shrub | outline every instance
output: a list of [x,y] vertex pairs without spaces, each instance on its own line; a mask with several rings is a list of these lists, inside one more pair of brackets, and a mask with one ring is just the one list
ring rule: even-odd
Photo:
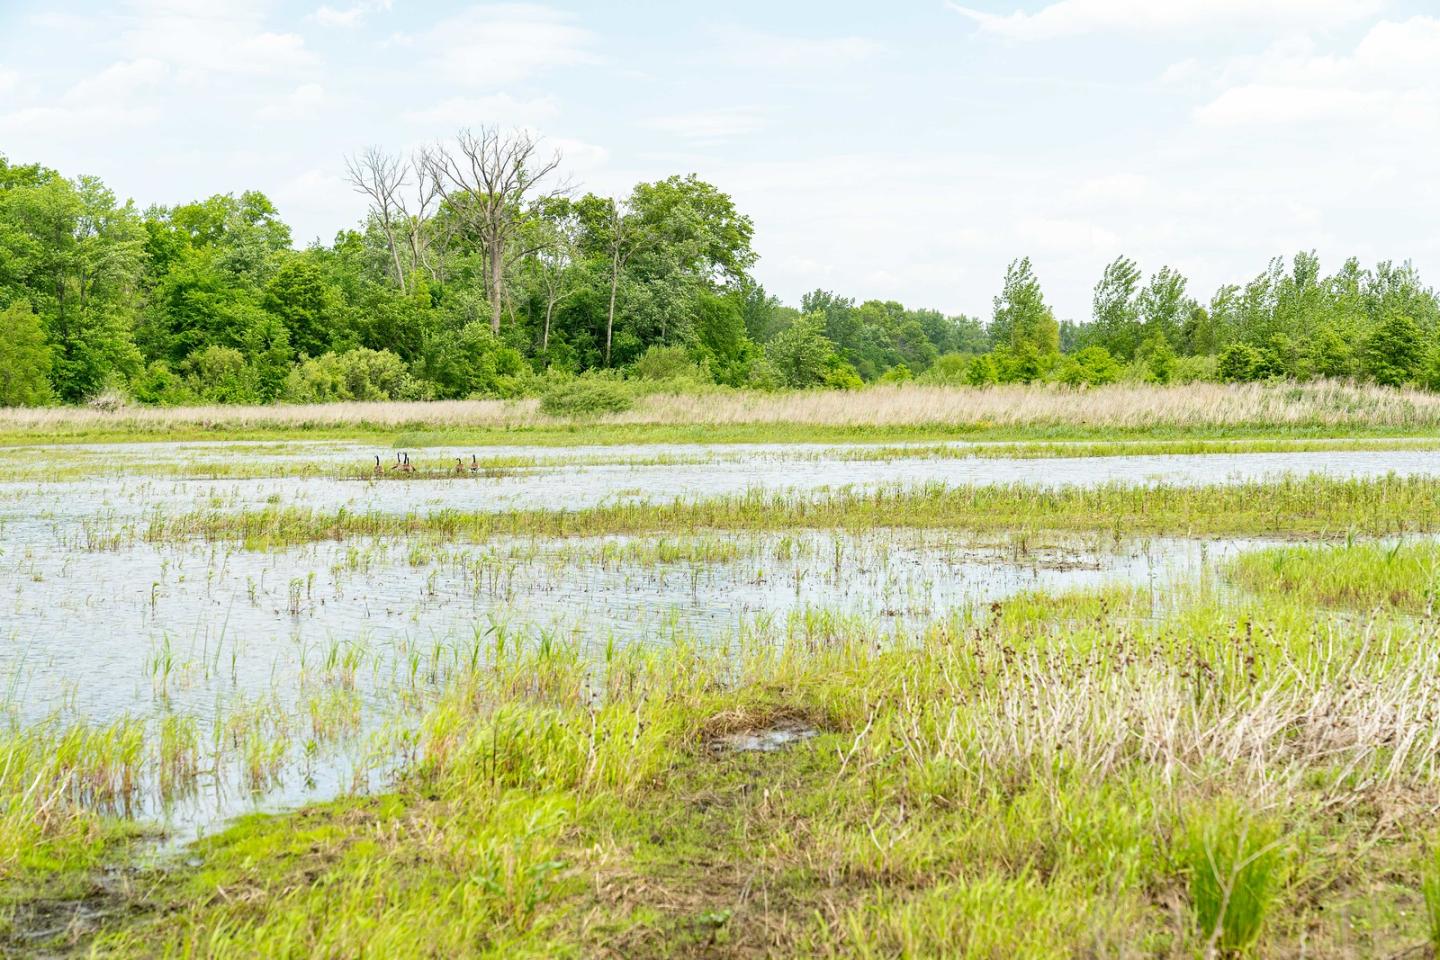
[[1247,343],[1235,342],[1228,345],[1221,351],[1217,363],[1217,374],[1222,382],[1246,382],[1262,379],[1264,374],[1264,364],[1262,356],[1257,349]]
[[834,355],[834,344],[823,334],[823,316],[807,315],[797,319],[787,328],[772,339],[765,348],[766,357],[776,370],[785,385],[794,388],[807,388],[823,383]]
[[[906,364],[902,363],[887,370],[880,377],[877,382],[889,384],[894,384],[907,382],[913,379],[912,373]],[[829,377],[827,377],[827,384],[828,386]]]
[[1061,364],[1056,375],[1059,381],[1074,386],[1083,385],[1101,385],[1117,382],[1122,372],[1122,368],[1105,348],[1098,346],[1090,346],[1065,359]]
[[[822,384],[828,388],[849,390],[858,389],[864,386],[864,381],[854,366],[847,362],[837,360],[825,374]],[[903,364],[896,370],[904,370],[906,374],[902,377],[898,374],[885,382],[899,382],[909,379],[908,370]]]
[[997,366],[991,354],[984,354],[973,359],[969,364],[966,371],[965,382],[972,386],[986,386],[996,384],[999,378]]
[[1170,383],[1174,375],[1175,355],[1163,333],[1157,331],[1141,345],[1138,356],[1145,364],[1146,381],[1162,385]]
[[496,338],[486,321],[472,321],[459,329],[438,334],[426,346],[420,372],[426,380],[434,384],[440,398],[486,397],[512,397],[524,393],[532,372],[519,351]]
[[314,403],[337,401],[375,401],[417,399],[421,394],[420,387],[410,374],[401,358],[387,351],[377,351],[361,348],[341,354],[327,353],[306,361],[287,374],[282,395],[287,402]]
[[1216,356],[1202,355],[1196,356],[1182,356],[1176,358],[1171,382],[1180,383],[1190,383],[1214,381],[1218,379],[1218,364]]
[[184,363],[189,389],[206,402],[236,404],[256,403],[259,399],[257,380],[244,355],[237,349],[216,345],[211,345],[190,355]]
[[543,413],[553,416],[575,418],[590,418],[629,410],[633,405],[633,396],[624,384],[613,379],[600,376],[583,376],[561,381],[546,389],[541,397],[540,408]]
[[1418,324],[1407,313],[1391,308],[1365,344],[1366,366],[1371,376],[1377,383],[1393,386],[1404,384],[1419,372],[1423,359],[1422,335]]
[[142,403],[160,406],[178,406],[193,402],[196,398],[182,377],[170,369],[169,365],[163,360],[157,360],[150,363],[132,382],[131,387],[137,400]]
[[916,382],[931,385],[960,385],[966,383],[966,377],[971,360],[967,354],[959,353],[947,353],[939,356],[929,368],[916,378]]
[[650,382],[679,381],[696,384],[713,384],[713,378],[706,366],[693,362],[687,350],[681,346],[664,346],[656,344],[650,347],[631,365],[630,374],[637,379]]

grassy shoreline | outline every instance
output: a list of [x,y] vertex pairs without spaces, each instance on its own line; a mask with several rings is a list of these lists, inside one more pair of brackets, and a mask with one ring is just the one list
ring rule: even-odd
[[0,410],[0,443],[83,442],[159,439],[397,438],[413,446],[443,442],[547,444],[659,442],[814,442],[979,439],[1007,440],[1240,438],[1279,433],[1290,436],[1434,436],[1440,433],[1440,394],[1321,381],[1307,384],[1194,384],[1167,386],[1117,385],[1083,390],[1045,385],[980,388],[897,386],[856,391],[815,391],[769,394],[739,391],[641,396],[633,410],[582,422],[545,416],[532,399],[248,407]]
[[[798,632],[775,646],[621,654],[595,669],[566,651],[529,646],[465,679],[428,718],[420,738],[422,759],[389,791],[242,821],[188,851],[186,861],[143,869],[103,904],[104,914],[40,944],[97,957],[190,956],[760,957],[765,956],[1199,956],[1400,954],[1429,941],[1426,888],[1440,875],[1426,844],[1435,800],[1436,721],[1418,706],[1440,680],[1432,623],[1375,615],[1320,624],[1276,591],[1232,610],[1193,591],[1157,622],[1143,592],[1111,591],[1062,597],[1019,596],[972,620],[941,621],[902,636],[839,623],[823,636]],[[812,729],[814,736],[773,752],[736,752],[726,738],[778,729]],[[1241,906],[1216,888],[1244,888]]]

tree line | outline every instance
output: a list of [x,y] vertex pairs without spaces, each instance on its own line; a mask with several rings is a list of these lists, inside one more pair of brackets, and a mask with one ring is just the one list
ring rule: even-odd
[[150,404],[248,403],[523,396],[570,390],[579,382],[663,387],[844,388],[914,379],[934,383],[1174,381],[1345,378],[1440,388],[1440,302],[1409,264],[1382,263],[1368,270],[1352,259],[1327,276],[1312,253],[1277,261],[1245,285],[1224,286],[1203,303],[1189,292],[1187,278],[1167,267],[1146,278],[1136,261],[1121,256],[1103,271],[1086,321],[1056,320],[1028,258],[1012,262],[987,320],[815,290],[794,306],[781,303],[752,278],[754,225],[724,192],[691,174],[640,184],[618,198],[579,191],[559,178],[561,158],[527,133],[484,128],[405,157],[374,148],[347,159],[346,174],[370,207],[362,223],[300,250],[270,199],[254,191],[141,210],[90,175],[70,178],[39,164],[0,164],[0,405],[33,405],[124,398]]

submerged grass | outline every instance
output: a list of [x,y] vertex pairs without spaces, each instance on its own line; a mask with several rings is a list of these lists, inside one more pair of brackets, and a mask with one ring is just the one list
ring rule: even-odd
[[837,492],[829,496],[805,496],[757,492],[660,504],[628,503],[573,510],[528,510],[472,513],[450,510],[404,515],[276,507],[255,511],[204,511],[172,516],[158,511],[152,514],[143,533],[146,541],[237,540],[257,549],[355,537],[428,536],[443,540],[522,536],[558,537],[699,531],[756,531],[794,529],[936,528],[975,531],[1093,531],[1113,533],[1117,539],[1138,534],[1207,534],[1344,536],[1348,533],[1371,536],[1440,530],[1440,478],[1390,476],[1374,479],[1311,477],[1194,487],[1111,484],[1087,488],[1051,488],[1020,484],[956,487],[934,485]]
[[[1440,722],[1425,706],[1440,687],[1440,648],[1434,621],[1384,616],[1317,622],[1306,606],[1272,598],[1229,609],[1200,590],[1159,619],[1146,592],[1113,591],[1059,598],[1024,596],[980,615],[901,632],[841,619],[794,620],[782,634],[739,635],[727,648],[614,651],[599,665],[553,642],[513,644],[459,680],[422,726],[416,760],[391,793],[247,820],[191,850],[198,866],[169,868],[136,884],[123,912],[84,947],[94,956],[964,957],[1390,955],[1426,942],[1424,827],[1437,798]],[[818,734],[775,753],[732,751],[734,735],[803,727]]]
[[[412,482],[418,480],[486,480],[582,466],[662,467],[732,462],[754,456],[746,446],[731,451],[707,437],[704,448],[640,453],[623,447],[611,453],[603,448],[574,452],[471,454],[458,462],[452,454],[426,456],[412,437],[414,471],[398,472],[384,452],[378,471],[371,453],[356,452],[352,462],[316,455],[324,450],[306,439],[304,448],[279,444],[234,448],[220,458],[194,447],[188,457],[154,457],[142,449],[118,455],[104,446],[47,447],[41,456],[18,455],[0,462],[0,482],[49,482],[130,477],[221,480],[312,479]],[[771,448],[758,455],[797,462],[902,462],[923,460],[1010,459],[1053,459],[1342,452],[1440,451],[1440,440],[1429,437],[1318,437],[1260,436],[1229,439],[1001,441],[839,445],[812,444],[803,449]],[[386,447],[408,444],[383,438]]]

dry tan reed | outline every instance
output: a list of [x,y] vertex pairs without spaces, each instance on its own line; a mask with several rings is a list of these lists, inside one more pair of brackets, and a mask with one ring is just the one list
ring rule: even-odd
[[[606,423],[636,425],[712,425],[793,424],[839,427],[956,427],[1059,426],[1115,428],[1238,426],[1355,426],[1417,429],[1440,426],[1440,393],[1322,381],[1306,384],[1192,384],[1165,386],[1122,384],[1081,390],[1057,385],[1013,385],[979,388],[904,385],[875,387],[859,391],[801,391],[778,393],[735,391],[651,395],[639,398],[631,411],[600,418]],[[475,400],[467,401],[341,403],[320,405],[214,406],[171,408],[126,407],[115,411],[86,408],[0,409],[0,432],[163,432],[168,429],[254,430],[375,428],[379,429],[530,428],[568,425],[568,421],[541,414],[537,400]]]

